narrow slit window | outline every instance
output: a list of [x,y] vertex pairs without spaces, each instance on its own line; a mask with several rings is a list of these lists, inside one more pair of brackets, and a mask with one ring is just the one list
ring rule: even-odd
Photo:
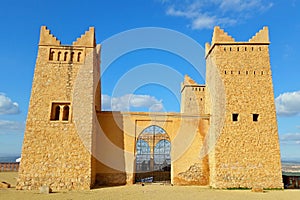
[[238,121],[238,118],[239,114],[237,113],[233,113],[232,116],[232,121]]
[[59,120],[60,116],[60,105],[56,103],[52,103],[51,114],[50,120],[57,121]]
[[265,74],[263,73],[265,72],[261,71],[261,75]]
[[74,56],[74,52],[72,52],[70,56],[70,61],[73,62]]
[[58,52],[57,59],[57,61],[60,61],[61,52]]
[[259,115],[260,114],[253,114],[253,121],[256,122],[258,121]]
[[225,69],[225,73],[226,75],[226,71]]
[[64,55],[64,61],[67,61],[67,58],[68,52],[65,52]]
[[78,52],[77,58],[77,62],[80,62],[81,58],[81,52]]
[[52,61],[54,58],[54,51],[51,51],[49,56],[49,60]]
[[63,116],[62,120],[64,121],[68,121],[69,119],[69,106],[67,105],[65,105],[63,109]]

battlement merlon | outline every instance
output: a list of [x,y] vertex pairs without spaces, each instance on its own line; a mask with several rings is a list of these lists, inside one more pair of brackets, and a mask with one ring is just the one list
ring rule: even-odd
[[73,41],[73,46],[80,46],[93,48],[96,47],[95,29],[94,27],[90,27],[88,31],[87,31],[79,38],[74,42]]
[[265,26],[259,31],[250,39],[248,41],[236,42],[235,39],[222,29],[218,26],[217,25],[214,29],[212,40],[211,44],[207,43],[206,42],[205,49],[205,54],[206,59],[207,57],[215,46],[216,45],[268,45],[270,44],[269,37],[269,33],[268,28],[269,27]]
[[51,34],[50,30],[45,26],[41,26],[40,33],[40,34],[39,46],[60,46],[61,44],[61,43],[55,36]]
[[[90,27],[88,31],[87,31],[80,37],[74,42],[73,42],[72,46],[81,47],[92,48],[96,47],[95,29],[94,27]],[[61,46],[61,42],[54,36],[46,26],[42,26],[41,25],[39,46]]]

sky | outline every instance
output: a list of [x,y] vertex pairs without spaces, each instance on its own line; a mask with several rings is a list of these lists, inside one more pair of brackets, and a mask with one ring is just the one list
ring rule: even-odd
[[[201,84],[205,83],[203,65],[205,43],[211,41],[213,27],[217,25],[222,28],[238,41],[247,41],[264,26],[269,26],[271,43],[269,47],[278,124],[282,160],[300,160],[300,70],[299,66],[300,24],[298,20],[300,16],[300,0],[280,0],[274,1],[256,0],[130,0],[66,1],[40,1],[36,0],[16,1],[1,1],[0,12],[1,29],[0,34],[0,145],[0,155],[19,155],[21,150],[37,52],[40,27],[45,24],[51,31],[63,44],[71,44],[91,26],[95,26],[97,43],[102,44],[101,57],[102,61],[101,66],[102,98],[104,110],[157,111],[180,112],[180,84],[185,74],[189,74],[194,80]],[[153,36],[157,34],[165,35],[158,39]]]

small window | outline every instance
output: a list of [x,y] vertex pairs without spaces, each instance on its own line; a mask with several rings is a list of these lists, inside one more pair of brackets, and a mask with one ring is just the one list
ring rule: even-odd
[[70,110],[70,103],[52,103],[51,112],[50,120],[53,121],[61,121],[59,120],[67,121],[69,120]]
[[246,75],[248,75],[248,71],[246,71]]
[[230,46],[229,50],[231,51],[232,49]]
[[74,52],[71,52],[70,59],[71,62],[73,62],[74,56]]
[[61,52],[58,52],[57,59],[57,61],[60,61]]
[[238,121],[238,118],[239,114],[235,113],[233,113],[232,116],[232,121]]
[[225,69],[225,73],[226,75],[226,71]]
[[247,47],[245,47],[245,51],[247,51]]
[[65,52],[64,55],[64,61],[67,61],[67,58],[68,52]]
[[49,60],[52,61],[54,58],[54,51],[51,51],[49,56]]
[[253,114],[253,121],[257,122],[259,117],[259,114]]
[[56,121],[59,120],[60,112],[60,105],[57,103],[52,103],[51,115],[50,120]]
[[237,51],[239,51],[239,47],[237,47]]
[[226,51],[226,47],[224,47],[224,51]]
[[77,62],[80,62],[81,58],[81,52],[78,52],[77,58]]
[[263,73],[265,72],[261,71],[261,75],[265,74]]
[[238,71],[238,74],[240,74],[240,71]]
[[63,116],[62,120],[64,121],[68,121],[69,117],[69,106],[67,105],[65,105],[63,109]]
[[254,74],[255,76],[255,72],[254,70]]

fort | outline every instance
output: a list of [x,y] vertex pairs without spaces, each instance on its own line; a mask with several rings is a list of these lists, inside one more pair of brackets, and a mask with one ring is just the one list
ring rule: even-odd
[[186,75],[181,86],[181,113],[123,112],[101,111],[100,46],[96,45],[95,32],[93,26],[71,45],[61,45],[60,41],[43,25],[40,31],[40,37],[24,138],[17,189],[37,189],[45,184],[53,190],[80,190],[89,189],[99,185],[124,185],[147,181],[153,182],[168,181],[175,185],[203,185],[215,188],[283,188],[279,145],[269,50],[269,34],[266,26],[247,42],[237,42],[219,27],[215,27],[211,43],[206,44],[205,54],[206,64],[206,85],[198,84]]

